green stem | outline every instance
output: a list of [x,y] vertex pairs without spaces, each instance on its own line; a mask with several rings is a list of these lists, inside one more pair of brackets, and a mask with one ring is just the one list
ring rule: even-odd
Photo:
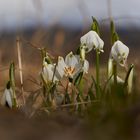
[[116,62],[113,62],[113,69],[114,81],[114,86],[118,85],[117,84],[117,66]]
[[97,86],[96,95],[98,99],[100,96],[100,86],[99,73],[99,55],[100,55],[98,50],[96,50],[96,82]]

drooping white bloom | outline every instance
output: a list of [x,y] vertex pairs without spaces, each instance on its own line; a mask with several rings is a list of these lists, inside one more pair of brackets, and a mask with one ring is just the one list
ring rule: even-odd
[[110,55],[110,57],[114,60],[119,64],[122,66],[125,66],[126,62],[129,52],[129,48],[124,44],[120,41],[118,41],[120,40],[116,41],[112,47]]
[[58,61],[57,70],[60,75],[61,76],[65,76],[73,79],[76,75],[77,76],[82,70],[85,74],[86,73],[88,72],[89,64],[87,60],[81,61],[80,57],[79,55],[75,55],[71,52],[65,57],[65,61],[64,58],[59,56],[58,59]]
[[1,105],[6,106],[4,105],[8,105],[8,107],[12,108],[13,103],[12,102],[13,92],[11,88],[9,89],[6,88],[4,91],[4,92],[1,99]]
[[43,69],[41,75],[42,73],[43,78],[47,84],[49,82],[54,82],[54,83],[60,80],[61,77],[58,75],[56,75],[57,71],[56,73],[57,69],[55,67],[57,66],[54,64],[48,64],[44,65]]
[[81,37],[80,42],[81,40],[81,46],[82,44],[85,48],[86,52],[88,52],[92,50],[93,48],[99,51],[99,52],[103,52],[104,41],[103,43],[103,41],[95,31],[89,31],[88,33]]

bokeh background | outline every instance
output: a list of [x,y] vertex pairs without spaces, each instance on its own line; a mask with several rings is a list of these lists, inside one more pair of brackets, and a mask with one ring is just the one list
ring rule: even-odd
[[[105,53],[102,54],[101,62],[103,65],[107,62],[111,46],[110,43],[110,33],[109,28],[110,18],[113,18],[116,28],[121,40],[130,48],[130,54],[129,61],[135,63],[137,66],[139,62],[139,47],[140,41],[139,37],[140,31],[140,0],[74,0],[69,1],[67,0],[13,0],[12,1],[6,0],[0,0],[0,76],[0,87],[4,86],[8,78],[8,71],[9,63],[13,60],[17,66],[17,59],[16,36],[20,37],[20,40],[22,52],[22,61],[24,73],[24,80],[27,81],[27,77],[31,76],[35,78],[38,75],[41,68],[41,57],[40,53],[37,48],[42,47],[46,47],[48,51],[55,57],[59,55],[66,55],[70,50],[76,51],[79,45],[80,41],[80,37],[88,31],[89,32],[92,21],[92,15],[98,20],[100,25],[101,35],[105,43]],[[94,64],[95,57],[95,53],[89,53],[88,59]]]

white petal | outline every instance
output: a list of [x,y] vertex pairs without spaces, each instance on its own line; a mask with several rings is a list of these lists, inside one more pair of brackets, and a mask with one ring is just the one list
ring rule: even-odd
[[77,56],[76,56],[71,52],[66,56],[65,61],[66,65],[69,67],[70,67],[74,68],[79,62],[77,61],[79,61]]
[[50,64],[49,64],[43,68],[43,73],[46,80],[47,81],[51,81],[53,76],[53,66]]
[[58,62],[57,66],[56,70],[57,68],[56,74],[57,76],[57,74],[60,75],[61,79],[64,75],[64,70],[66,66],[67,68],[67,66],[64,61],[63,57],[58,56],[60,57],[58,57]]
[[103,50],[104,43],[102,39],[98,36],[97,38],[98,42],[98,43],[97,50],[98,48],[101,52],[105,52]]
[[88,73],[89,67],[89,62],[86,60],[85,59],[83,66],[83,71],[84,73]]
[[116,41],[113,45],[111,51],[111,56],[116,62],[122,66],[124,66],[128,56],[129,52],[129,48],[124,44],[120,41]]
[[11,109],[12,107],[12,95],[10,95],[14,93],[13,92],[12,90],[7,90],[6,95],[6,100],[8,104],[10,107]]
[[80,55],[75,55],[76,60],[75,67],[76,69],[79,68],[77,69],[81,68],[83,60],[82,62],[82,58],[81,60]]
[[53,82],[59,81],[59,80],[54,73],[55,71],[55,64],[49,64],[43,67],[43,71],[42,74],[46,82],[49,82],[53,80]]
[[85,50],[88,52],[92,50],[94,46],[96,50],[97,48],[99,51],[103,51],[104,42],[103,41],[95,31],[89,31],[88,33],[83,36],[82,36],[80,40],[82,45],[86,45],[87,48]]
[[11,109],[12,107],[12,95],[10,94],[14,94],[10,92],[13,91],[9,89],[5,89],[4,93],[1,99],[1,103],[2,105],[6,105],[6,101],[7,103]]

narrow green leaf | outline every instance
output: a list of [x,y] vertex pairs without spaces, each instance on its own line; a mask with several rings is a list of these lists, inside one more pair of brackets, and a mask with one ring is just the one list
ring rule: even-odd
[[76,54],[79,55],[80,55],[80,51],[81,47],[80,45],[76,51]]
[[95,98],[93,91],[94,82],[92,81],[91,85],[88,91],[88,95],[90,98],[90,100],[94,100]]
[[10,89],[11,85],[10,81],[8,81],[6,87],[8,89]]
[[93,17],[92,18],[93,22],[91,26],[91,30],[95,31],[100,37],[99,25],[97,20]]
[[13,93],[13,98],[12,96],[13,100],[13,107],[17,107],[16,95],[15,90],[15,66],[13,61],[10,65],[9,74],[10,83]]
[[83,76],[83,72],[80,72],[74,81],[74,85],[79,85],[81,81]]
[[[128,81],[130,77],[130,76],[133,76],[131,74],[133,74],[132,71],[134,70],[134,65],[133,64],[130,65],[130,67],[127,73],[125,78],[125,82],[124,82],[124,88],[126,88],[128,86],[128,82],[130,82]],[[133,77],[131,77],[132,79]],[[132,83],[131,84],[132,84]],[[130,85],[129,85],[130,86]],[[131,86],[132,86],[132,85]]]
[[112,35],[116,32],[115,27],[113,20],[112,19],[110,23],[110,27],[111,35]]
[[115,26],[113,20],[111,20],[110,24],[111,38],[111,42],[112,46],[114,43],[115,42],[120,39],[119,38],[119,37],[116,31]]
[[113,41],[112,39],[113,43],[117,41],[118,39],[119,41],[119,37],[117,33],[115,31],[113,34]]
[[46,48],[42,48],[41,51],[42,61],[43,65],[45,61],[47,64],[51,64],[52,62],[51,57],[50,59],[48,52],[47,54]]

